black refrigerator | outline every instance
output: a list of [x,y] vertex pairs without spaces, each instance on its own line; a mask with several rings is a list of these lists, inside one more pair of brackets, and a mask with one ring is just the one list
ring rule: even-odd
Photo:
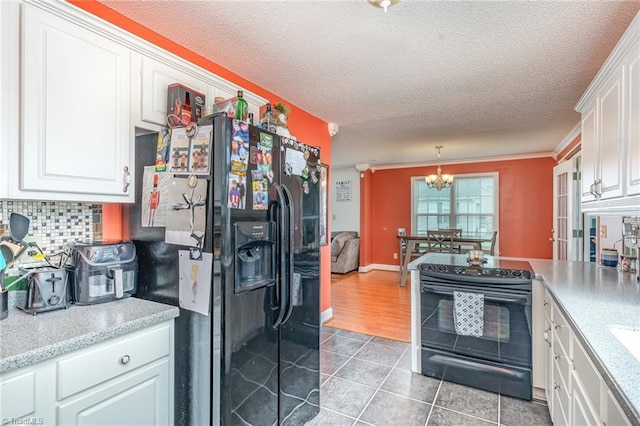
[[[175,425],[302,425],[319,413],[320,257],[320,153],[319,149],[231,119],[224,115],[214,115],[201,119],[198,131],[208,129],[211,135],[208,148],[202,147],[186,161],[209,162],[205,172],[196,174],[171,172],[167,177],[177,182],[184,180],[206,186],[206,197],[188,201],[188,193],[184,194],[185,203],[166,206],[169,210],[177,208],[203,209],[207,224],[201,233],[192,232],[193,244],[165,243],[165,228],[143,218],[143,168],[156,163],[158,152],[157,133],[136,137],[136,203],[123,206],[123,236],[136,244],[139,267],[137,297],[180,307],[178,256],[188,250],[212,253],[210,294],[208,316],[182,308],[175,327]],[[177,165],[180,159],[178,154],[166,156]]]

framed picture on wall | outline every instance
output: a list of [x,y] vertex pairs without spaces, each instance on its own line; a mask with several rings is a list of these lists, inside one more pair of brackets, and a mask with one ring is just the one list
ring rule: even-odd
[[328,225],[328,166],[321,163],[320,168],[320,177],[319,181],[320,187],[320,203],[319,201],[320,210],[319,215],[320,213],[320,245],[328,245],[328,237],[327,233]]

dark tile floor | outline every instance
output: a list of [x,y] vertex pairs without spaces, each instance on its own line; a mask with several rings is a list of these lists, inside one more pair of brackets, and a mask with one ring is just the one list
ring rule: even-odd
[[363,334],[322,327],[320,365],[321,372],[320,414],[306,425],[378,425],[382,426],[399,425],[405,426],[420,425],[503,425],[534,426],[552,425],[546,404],[520,400],[412,373],[409,349],[409,344]]

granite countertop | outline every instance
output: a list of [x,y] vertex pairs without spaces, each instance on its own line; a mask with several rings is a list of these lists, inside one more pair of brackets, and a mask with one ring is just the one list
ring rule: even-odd
[[112,338],[166,321],[171,320],[179,315],[179,307],[149,301],[132,297],[120,300],[101,304],[85,306],[73,305],[67,309],[45,312],[34,316],[15,308],[10,309],[8,318],[0,322],[0,373],[4,373]]
[[576,332],[578,338],[592,358],[596,367],[620,404],[634,424],[640,424],[640,285],[636,282],[633,274],[619,272],[614,268],[600,266],[593,263],[531,259],[529,261],[535,272],[545,283]]
[[[640,425],[640,285],[636,282],[633,274],[618,272],[615,268],[603,267],[594,263],[558,261],[539,259],[503,258],[497,259],[529,261],[537,277],[544,282],[575,331],[578,338],[591,357],[596,367],[633,424]],[[448,264],[451,256],[462,255],[438,254],[426,254],[407,265],[410,270],[417,270],[419,265],[424,262]]]

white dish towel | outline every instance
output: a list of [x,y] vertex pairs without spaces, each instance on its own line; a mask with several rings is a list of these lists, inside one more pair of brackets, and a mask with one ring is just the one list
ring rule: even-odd
[[484,325],[484,296],[483,294],[454,291],[454,306],[453,313],[455,329],[458,335],[479,337],[483,335]]

